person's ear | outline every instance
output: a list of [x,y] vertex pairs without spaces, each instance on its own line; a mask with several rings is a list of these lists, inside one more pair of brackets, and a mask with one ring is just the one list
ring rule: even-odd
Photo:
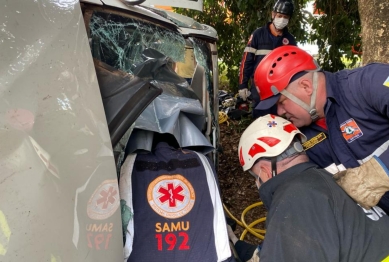
[[271,165],[264,165],[260,167],[261,169],[262,180],[267,180],[271,178],[272,178],[272,174]]
[[275,19],[276,13],[276,12],[272,11],[271,16],[273,21],[274,17]]
[[313,91],[312,84],[311,80],[307,78],[302,78],[302,80],[301,78],[299,82],[298,85],[299,83],[299,88],[301,88],[307,95],[311,96]]

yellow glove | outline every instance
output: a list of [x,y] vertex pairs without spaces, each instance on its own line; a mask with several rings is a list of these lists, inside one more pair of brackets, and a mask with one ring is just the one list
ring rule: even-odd
[[343,190],[361,206],[366,209],[376,206],[384,193],[389,191],[389,179],[386,166],[379,159],[374,156],[373,158],[358,167],[345,170],[338,173],[333,176],[339,186],[343,188]]

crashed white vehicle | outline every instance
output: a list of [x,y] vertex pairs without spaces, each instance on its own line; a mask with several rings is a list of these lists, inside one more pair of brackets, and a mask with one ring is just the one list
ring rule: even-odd
[[[218,84],[216,32],[213,28],[198,23],[189,18],[169,12],[118,0],[63,0],[35,1],[13,0],[0,2],[0,233],[0,261],[123,261],[123,237],[117,175],[125,153],[135,149],[148,148],[147,139],[140,139],[136,137],[137,129],[172,133],[183,147],[195,147],[217,162],[218,128]],[[170,65],[184,59],[185,38],[193,44],[197,65],[191,85],[176,74]],[[202,3],[197,1],[178,1],[189,5]]]

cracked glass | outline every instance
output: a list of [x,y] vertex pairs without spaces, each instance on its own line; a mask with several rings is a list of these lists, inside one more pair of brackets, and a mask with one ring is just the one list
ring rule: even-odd
[[147,22],[117,15],[112,13],[94,12],[91,18],[90,25],[90,42],[93,57],[106,63],[111,66],[131,74],[136,66],[145,61],[142,57],[142,52],[147,48],[152,48],[171,58],[175,61],[184,61],[185,42],[184,37],[177,32],[163,28]]

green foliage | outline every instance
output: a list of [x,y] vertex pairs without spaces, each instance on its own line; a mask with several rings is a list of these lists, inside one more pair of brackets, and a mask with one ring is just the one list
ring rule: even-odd
[[228,78],[226,74],[227,74],[227,68],[225,64],[221,62],[220,61],[218,66],[219,68],[219,89],[229,91],[227,92],[231,92],[230,87],[230,83]]
[[[313,31],[310,37],[312,41],[316,42],[319,48],[319,54],[318,59],[321,66],[324,70],[334,72],[349,67],[354,67],[359,58],[352,53],[352,46],[356,47],[361,43],[361,39],[359,35],[361,30],[360,21],[358,10],[358,0],[316,0],[316,7],[324,14],[319,17],[312,20],[312,27]],[[348,61],[347,66],[342,58],[344,54]]]
[[[204,11],[202,12],[192,10],[180,9],[176,9],[176,12],[189,16],[202,23],[207,24],[213,27],[217,30],[219,38],[218,43],[218,55],[222,60],[227,69],[226,75],[230,82],[232,91],[236,92],[238,88],[239,66],[243,53],[244,48],[251,34],[255,29],[264,25],[271,19],[271,11],[275,1],[273,0],[225,0],[223,5],[221,2],[214,0],[204,0]],[[308,23],[309,18],[306,13],[302,11],[302,8],[308,0],[295,0],[296,11],[290,23],[289,29],[300,43],[306,42],[308,38],[306,30],[302,29],[304,25]]]
[[354,60],[354,56],[353,59],[349,59],[345,56],[344,55],[341,59],[343,64],[345,65],[345,68],[350,69],[352,69],[360,66],[361,62],[361,58],[359,57],[355,57],[357,61],[356,62],[355,64]]
[[[351,51],[351,47],[360,45],[360,23],[357,0],[316,0],[316,6],[326,14],[319,17],[314,17],[302,8],[310,1],[308,0],[294,0],[295,8],[295,12],[288,26],[289,30],[295,37],[298,43],[316,43],[319,48],[318,62],[324,70],[331,71],[337,71],[346,67],[342,60],[343,54],[352,63],[347,65],[353,68],[358,58],[353,55]],[[231,90],[236,92],[238,88],[239,66],[243,53],[244,48],[251,34],[255,29],[264,25],[271,19],[271,10],[276,0],[227,0],[223,1],[211,0],[204,0],[204,12],[182,9],[176,9],[176,11],[185,15],[192,17],[202,23],[210,25],[216,29],[219,35],[218,46],[218,53],[219,57],[223,62],[221,65],[226,67],[226,77],[229,79]],[[223,73],[223,67],[219,70]]]

